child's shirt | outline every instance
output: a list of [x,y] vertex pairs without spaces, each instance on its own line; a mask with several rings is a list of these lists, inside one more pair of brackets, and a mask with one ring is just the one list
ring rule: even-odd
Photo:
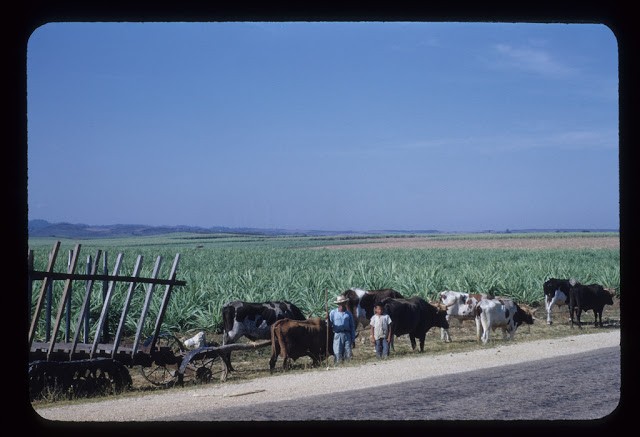
[[390,316],[386,314],[378,315],[379,314],[374,314],[370,321],[370,326],[373,326],[374,330],[374,339],[377,340],[384,338],[387,338],[389,330],[389,326],[392,322]]

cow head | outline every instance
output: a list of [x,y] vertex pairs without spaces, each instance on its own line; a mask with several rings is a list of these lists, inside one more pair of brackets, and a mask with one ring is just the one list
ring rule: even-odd
[[536,320],[535,313],[538,311],[539,307],[536,307],[534,308],[526,304],[518,304],[519,306],[523,311],[531,316],[532,320]]
[[223,306],[222,311],[223,335],[223,345],[229,341],[229,333],[233,328],[236,311],[235,307],[231,304],[226,304],[228,305]]
[[516,304],[516,313],[514,314],[513,319],[517,327],[523,323],[529,324],[530,325],[534,323],[533,313],[528,307],[524,307],[520,305]]
[[460,307],[459,314],[463,316],[467,316],[472,317],[476,315],[476,310],[482,297],[477,295],[473,296],[469,295],[462,306]]
[[439,327],[445,329],[449,329],[449,324],[447,318],[447,309],[446,305],[439,304],[431,305],[435,307],[436,311],[434,319],[434,326]]
[[605,304],[612,305],[613,305],[613,298],[615,295],[615,290],[609,289],[605,289],[604,287],[600,287],[602,288],[602,293],[605,297],[604,302],[605,300]]

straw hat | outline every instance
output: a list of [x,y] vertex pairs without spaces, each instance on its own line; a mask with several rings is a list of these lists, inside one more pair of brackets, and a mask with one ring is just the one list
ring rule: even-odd
[[339,304],[348,302],[348,300],[345,296],[339,295],[334,302],[334,303]]

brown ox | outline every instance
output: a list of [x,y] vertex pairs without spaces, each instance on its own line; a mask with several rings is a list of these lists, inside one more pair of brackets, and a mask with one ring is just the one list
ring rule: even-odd
[[303,356],[309,356],[313,361],[313,365],[317,366],[326,356],[328,342],[329,355],[333,355],[333,333],[330,326],[327,334],[327,324],[325,320],[320,318],[309,318],[311,319],[301,320],[282,319],[275,322],[271,327],[271,339],[272,353],[269,364],[271,373],[273,373],[278,356],[282,356],[283,360],[283,368],[285,371],[289,369],[289,360],[295,360]]

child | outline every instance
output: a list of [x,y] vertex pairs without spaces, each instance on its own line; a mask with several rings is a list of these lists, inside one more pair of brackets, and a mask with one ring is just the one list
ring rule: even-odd
[[371,340],[375,347],[376,355],[378,359],[388,357],[389,353],[389,344],[391,343],[392,335],[392,326],[391,328],[392,321],[389,315],[383,313],[384,309],[382,303],[376,303],[374,306],[374,314],[370,321],[371,331]]

